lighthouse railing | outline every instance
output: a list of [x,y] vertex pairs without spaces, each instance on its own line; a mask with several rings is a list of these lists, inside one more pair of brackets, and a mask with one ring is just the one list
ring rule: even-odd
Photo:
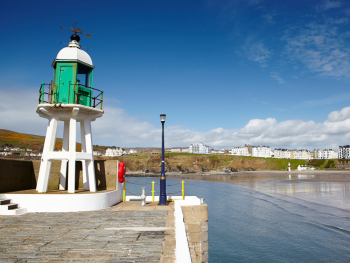
[[[40,86],[39,91],[39,104],[47,103],[51,103],[52,93],[52,88],[51,90],[52,84],[52,82],[47,84],[43,82]],[[48,86],[48,92],[45,92],[45,86]],[[45,100],[45,95],[47,95],[47,100]]]
[[[79,98],[81,98],[81,96],[86,97],[89,99],[90,99],[90,106],[94,108],[96,108],[99,104],[102,111],[103,99],[103,90],[101,90],[94,88],[81,84],[69,84],[72,85],[74,88],[74,94],[75,102],[76,104],[80,104],[79,102]],[[90,94],[92,95],[86,95],[78,92],[79,87],[83,87],[87,89],[89,89],[91,90]],[[99,95],[93,96],[93,91],[95,91],[100,92],[97,94]]]
[[[103,95],[104,91],[84,85],[80,84],[73,84],[69,84],[69,91],[68,96],[69,96],[71,90],[72,88],[74,91],[74,99],[71,99],[68,97],[68,101],[73,104],[80,104],[85,105],[81,103],[80,102],[80,98],[84,97],[88,98],[89,102],[87,106],[95,108],[99,107],[102,111],[103,101]],[[52,88],[52,80],[51,83],[43,83],[40,85],[39,92],[39,104],[47,103],[51,104],[53,103],[57,103],[56,98],[57,95]],[[80,86],[86,89],[90,90],[90,92],[87,92],[89,95],[84,94],[78,91]],[[93,92],[98,93],[96,94],[98,95],[94,96]],[[71,88],[71,85],[74,86]]]

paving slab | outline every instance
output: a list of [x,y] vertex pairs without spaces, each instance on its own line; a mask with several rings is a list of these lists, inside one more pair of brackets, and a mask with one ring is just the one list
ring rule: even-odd
[[[167,219],[173,219],[173,205],[165,206],[157,206],[157,202],[151,203],[146,207],[139,206],[140,202],[124,202],[110,208],[97,211],[61,213],[29,213],[18,216],[0,216],[0,262],[168,262],[173,256],[172,250],[163,251],[165,241],[174,231],[173,222],[167,222]],[[168,212],[172,214],[168,218]],[[166,252],[166,257],[162,256]]]

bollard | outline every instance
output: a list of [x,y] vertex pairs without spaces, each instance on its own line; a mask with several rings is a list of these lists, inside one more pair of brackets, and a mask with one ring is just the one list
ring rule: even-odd
[[141,187],[142,191],[141,198],[141,206],[145,206],[146,204],[146,187]]
[[182,181],[182,200],[186,199],[185,198],[185,183],[183,179]]
[[290,164],[289,162],[288,165],[288,171],[291,171]]
[[154,202],[154,191],[155,193],[154,188],[154,183],[156,182],[152,181],[152,202]]
[[[125,202],[125,188],[126,182],[124,179],[123,188],[123,202]],[[117,179],[118,181],[118,178]]]

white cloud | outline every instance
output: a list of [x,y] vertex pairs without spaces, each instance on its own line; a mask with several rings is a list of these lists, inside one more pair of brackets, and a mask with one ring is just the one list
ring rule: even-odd
[[287,33],[283,40],[286,40],[285,52],[292,61],[301,61],[307,68],[313,72],[319,73],[320,76],[337,78],[344,77],[350,77],[350,49],[347,44],[346,34],[338,34],[338,27],[327,24],[322,25],[314,23],[310,23],[296,32],[292,30]]
[[275,22],[274,17],[277,16],[273,13],[266,13],[268,14],[264,14],[261,16],[267,23],[272,25],[276,23],[276,20]]
[[[225,129],[221,127],[202,132],[180,126],[166,127],[165,137],[166,141],[166,147],[187,146],[194,142],[202,142],[215,148],[232,147],[246,144],[257,145],[268,145],[272,147],[299,148],[331,148],[340,145],[349,144],[350,136],[350,106],[337,111],[332,111],[324,122],[317,123],[311,120],[307,121],[295,119],[278,122],[275,118],[257,119],[252,119],[243,127],[236,129]],[[93,143],[110,146],[112,145],[125,147],[150,146],[161,147],[161,129],[135,116],[130,116],[122,109],[107,104],[104,108],[105,112],[104,116],[93,123]],[[37,104],[37,89],[25,90],[0,88],[0,107],[1,113],[0,117],[1,129],[7,129],[25,133],[44,135],[46,130],[47,121],[37,116],[35,112]]]
[[267,65],[267,60],[271,57],[272,51],[268,50],[263,43],[259,41],[257,42],[252,42],[250,38],[248,38],[245,45],[243,47],[246,56],[247,56],[249,60],[254,61],[260,63],[261,67],[266,67]]
[[345,24],[349,23],[349,19],[347,18],[342,18],[338,19],[329,18],[326,22],[330,24],[334,24],[338,25]]
[[283,84],[286,83],[283,78],[279,75],[280,74],[276,72],[272,72],[271,71],[270,76],[276,80],[279,84]]
[[24,133],[29,133],[41,135],[44,135],[46,131],[47,120],[38,117],[36,113],[36,108],[38,104],[39,92],[35,89],[20,89],[11,87],[6,89],[4,88],[0,88],[0,113],[1,111],[0,118],[1,129],[8,129]]
[[343,102],[350,101],[350,93],[343,93],[339,94],[336,94],[323,99],[315,100],[307,100],[300,104],[293,106],[296,108],[306,108],[318,106],[329,105]]
[[324,0],[324,1],[321,2],[321,3],[317,5],[316,9],[319,11],[324,11],[330,9],[337,8],[341,6],[341,2],[339,1]]

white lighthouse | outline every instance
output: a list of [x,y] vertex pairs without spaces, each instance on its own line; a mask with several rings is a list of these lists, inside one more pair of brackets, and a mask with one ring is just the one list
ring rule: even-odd
[[[85,51],[81,50],[79,42],[80,38],[76,33],[83,33],[79,30],[73,29],[74,33],[71,37],[71,41],[68,46],[60,50],[52,65],[54,69],[54,80],[49,84],[42,84],[40,90],[39,102],[36,112],[40,117],[48,119],[48,124],[47,129],[36,190],[41,193],[47,192],[52,160],[61,160],[59,190],[66,190],[68,185],[68,193],[74,193],[76,188],[75,181],[75,176],[76,161],[82,161],[84,189],[96,192],[96,184],[93,152],[91,123],[102,116],[104,112],[102,109],[103,97],[103,91],[93,88],[93,71],[94,67],[90,57]],[[64,122],[64,127],[62,151],[54,151],[55,145],[57,126],[58,121]],[[82,152],[76,152],[77,132],[77,123],[80,124]],[[68,179],[67,176],[67,164],[68,166]]]

